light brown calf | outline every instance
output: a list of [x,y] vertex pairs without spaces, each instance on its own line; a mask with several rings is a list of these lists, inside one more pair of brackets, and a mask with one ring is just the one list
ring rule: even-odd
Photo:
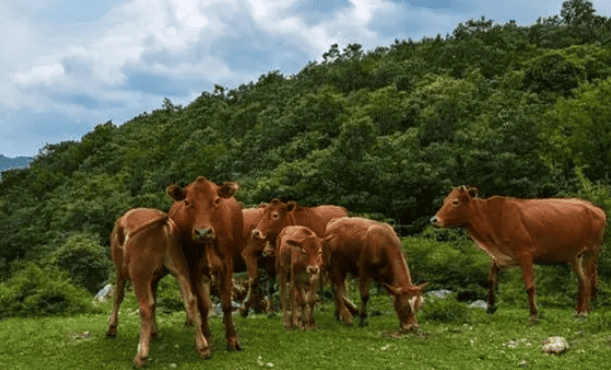
[[[282,304],[284,325],[287,330],[294,327],[308,329],[314,329],[314,309],[317,297],[316,293],[322,265],[322,242],[312,230],[302,226],[288,226],[282,230],[276,241],[277,245],[277,271]],[[289,295],[293,302],[289,315]]]
[[116,286],[114,296],[114,303],[107,335],[112,337],[116,336],[118,321],[118,309],[124,297],[124,283],[128,280],[132,281],[135,294],[138,300],[141,323],[141,330],[137,353],[133,361],[136,368],[142,367],[148,358],[150,342],[157,334],[157,327],[155,318],[156,294],[155,289],[157,282],[164,274],[164,269],[172,273],[179,283],[181,296],[187,313],[196,324],[195,336],[197,353],[203,358],[210,358],[210,348],[201,329],[201,321],[189,276],[187,260],[177,242],[178,232],[176,226],[166,213],[155,209],[137,208],[127,212],[116,221],[111,236],[111,251],[116,273]]

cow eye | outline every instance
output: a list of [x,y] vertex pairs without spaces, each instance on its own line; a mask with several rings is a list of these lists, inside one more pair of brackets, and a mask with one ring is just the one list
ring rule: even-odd
[[454,206],[458,206],[460,202],[458,199],[452,199],[452,205]]
[[185,207],[190,207],[191,205],[191,203],[187,200],[185,198],[184,203]]
[[278,219],[280,216],[278,212],[273,212],[271,215],[271,219],[274,220]]

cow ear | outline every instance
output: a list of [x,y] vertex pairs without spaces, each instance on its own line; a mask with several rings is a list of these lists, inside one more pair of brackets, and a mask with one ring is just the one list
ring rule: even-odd
[[479,194],[479,190],[480,190],[479,186],[477,186],[471,185],[467,187],[467,191],[471,198],[475,197]]
[[322,242],[323,244],[327,244],[332,238],[333,240],[334,235],[326,235],[326,236],[322,238]]
[[391,285],[384,283],[382,283],[382,284],[387,292],[387,293],[391,295],[398,296],[401,294],[402,290],[402,288],[400,287],[392,287]]
[[235,182],[230,182],[226,181],[228,182],[224,182],[222,186],[220,186],[218,191],[218,195],[223,198],[230,198],[234,196],[237,192],[239,188],[239,184]]
[[176,201],[181,201],[185,199],[186,197],[182,188],[175,184],[174,184],[167,186],[166,191],[167,195],[172,199]]
[[298,204],[294,201],[288,201],[286,204],[287,211],[291,212],[295,210],[297,208]]

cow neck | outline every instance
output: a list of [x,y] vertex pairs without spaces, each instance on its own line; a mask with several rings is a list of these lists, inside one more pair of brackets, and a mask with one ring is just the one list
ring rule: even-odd
[[489,245],[490,243],[494,243],[494,231],[490,229],[489,224],[486,220],[487,217],[485,216],[489,214],[489,202],[485,199],[480,199],[475,198],[471,199],[467,217],[467,223],[464,227],[467,231],[469,235],[477,244],[484,245]]
[[399,251],[397,256],[390,259],[391,268],[391,272],[394,280],[391,284],[393,286],[402,286],[413,287],[413,285],[409,268],[407,264],[407,260],[403,254]]
[[296,209],[292,211],[289,211],[287,215],[289,221],[289,225],[293,226],[297,225],[297,224],[294,213],[297,211]]

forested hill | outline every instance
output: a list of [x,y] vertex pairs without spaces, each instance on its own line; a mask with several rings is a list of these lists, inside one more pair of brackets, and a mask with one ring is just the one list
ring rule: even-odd
[[235,180],[243,185],[237,196],[246,207],[277,197],[309,205],[327,203],[343,205],[353,212],[389,220],[404,234],[420,232],[453,185],[480,184],[483,196],[498,194],[526,197],[577,194],[581,184],[609,184],[611,175],[611,20],[597,13],[588,0],[565,1],[560,15],[541,19],[532,25],[498,24],[484,18],[460,23],[450,36],[400,41],[368,51],[354,43],[341,50],[333,44],[319,62],[309,62],[295,75],[286,76],[274,70],[232,90],[220,86],[202,94],[187,106],[176,106],[166,99],[158,110],[143,114],[119,126],[109,122],[100,124],[80,140],[47,145],[27,168],[4,171],[0,185],[0,264],[9,264],[17,258],[42,261],[74,233],[84,234],[106,246],[114,220],[130,207],[145,206],[167,209],[170,203],[163,189],[171,182],[186,184],[201,174],[214,181]]

